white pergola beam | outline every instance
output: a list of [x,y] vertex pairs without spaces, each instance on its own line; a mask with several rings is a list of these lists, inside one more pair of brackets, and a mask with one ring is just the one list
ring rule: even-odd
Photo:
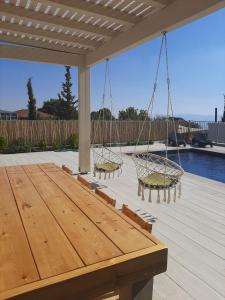
[[152,6],[156,8],[163,8],[165,5],[160,2],[156,0],[135,0],[135,3],[144,3]]
[[85,67],[79,67],[78,74],[79,97],[79,171],[82,173],[86,173],[90,171],[90,156],[91,136],[90,138],[91,133],[91,129],[90,106],[90,69]]
[[33,21],[41,23],[45,25],[55,26],[62,27],[68,30],[72,30],[74,31],[81,32],[98,36],[108,38],[115,36],[115,32],[111,30],[101,28],[97,26],[93,26],[85,23],[60,17],[33,11],[25,9],[26,8],[17,7],[13,5],[0,2],[0,10],[1,14],[6,16],[16,18],[20,18],[29,21]]
[[80,14],[82,14],[96,18],[100,18],[106,20],[122,24],[126,26],[132,26],[137,20],[135,21],[135,17],[133,17],[119,11],[110,9],[110,8],[95,4],[77,0],[76,1],[66,0],[42,0],[42,3],[50,4],[56,5],[65,9],[69,9],[75,11]]
[[225,7],[225,0],[176,0],[175,2],[147,18],[132,28],[118,35],[118,36],[102,45],[102,46],[87,55],[86,60],[86,64],[89,66],[93,65],[107,58],[111,57],[134,47],[152,39],[160,35],[164,31],[169,31],[179,27],[201,17],[205,16],[221,8]]
[[[53,41],[52,43],[47,42],[43,42],[39,40],[32,39],[26,38],[17,37],[10,35],[11,36],[5,35],[0,35],[0,42],[10,43],[15,45],[19,45],[33,47],[41,49],[50,50],[59,51],[67,53],[78,54],[82,54],[84,55],[88,52],[84,50],[83,50],[73,47],[69,47],[63,46],[59,44],[56,45]],[[0,29],[1,31],[1,27]]]
[[101,43],[82,38],[78,38],[78,37],[67,34],[60,33],[48,30],[44,30],[39,28],[30,27],[13,23],[7,22],[1,22],[0,20],[0,27],[1,29],[8,30],[15,33],[28,34],[39,37],[57,40],[64,41],[62,42],[76,43],[83,46],[86,46],[93,49],[100,46],[102,44]]
[[9,59],[25,61],[38,62],[43,63],[56,64],[72,66],[84,66],[85,60],[85,56],[83,55],[73,54],[62,52],[49,50],[32,48],[15,46],[4,45],[0,45],[0,59]]

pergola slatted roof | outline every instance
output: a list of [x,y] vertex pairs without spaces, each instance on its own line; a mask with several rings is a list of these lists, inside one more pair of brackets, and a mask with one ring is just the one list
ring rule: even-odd
[[55,0],[49,1],[43,0],[39,1],[27,0],[12,0],[10,1],[1,1],[0,5],[1,17],[1,28],[14,33],[21,30],[23,34],[27,33],[45,37],[43,38],[57,39],[58,34],[58,41],[65,41],[62,35],[72,37],[69,42],[75,41],[78,45],[78,47],[83,46],[90,49],[98,47],[100,41],[103,42],[115,36],[118,32],[126,30],[138,22],[153,10],[153,4],[157,3],[156,8],[164,6],[157,2],[148,0],[142,1],[83,1]]
[[[23,46],[44,50],[46,50],[46,57],[52,54],[55,58],[58,53],[58,55],[71,54],[81,56],[80,61],[85,62],[89,65],[94,64],[99,61],[131,47],[153,37],[157,36],[162,30],[166,30],[174,25],[189,18],[196,18],[201,12],[207,13],[224,6],[225,0],[128,0],[27,0],[0,0],[0,42],[7,43],[7,47],[0,44],[0,57],[5,58],[10,58],[17,50],[17,59],[19,59],[19,52],[24,53]],[[76,56],[71,64],[77,64],[78,57]],[[176,22],[171,22],[172,14]],[[139,41],[137,35],[140,31],[140,37]],[[32,60],[36,61],[35,54]]]
[[[31,50],[38,49],[46,51],[46,56],[52,56],[51,61],[55,61],[56,56],[60,55],[62,61],[64,55],[69,54],[74,55],[74,58],[70,65],[76,64],[80,65],[84,63],[89,66],[96,63],[101,60],[121,52],[154,37],[160,34],[161,31],[177,27],[189,21],[198,17],[209,13],[224,6],[225,0],[121,0],[5,0],[0,0],[0,41],[8,45],[0,45],[0,57],[5,58],[15,58],[13,53],[16,53],[16,58],[19,59],[19,54],[24,52],[22,47],[29,47]],[[37,60],[34,54],[33,61]],[[65,62],[69,56],[65,56]]]

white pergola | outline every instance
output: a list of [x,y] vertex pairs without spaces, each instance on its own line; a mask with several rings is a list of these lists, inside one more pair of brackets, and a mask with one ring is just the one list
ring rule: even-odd
[[196,19],[209,14],[225,6],[225,0],[48,0],[0,0],[0,58],[75,66],[79,67],[79,97],[80,101],[79,110],[79,164],[81,172],[90,172],[90,67],[95,64],[154,38],[160,35],[162,31],[170,31]]

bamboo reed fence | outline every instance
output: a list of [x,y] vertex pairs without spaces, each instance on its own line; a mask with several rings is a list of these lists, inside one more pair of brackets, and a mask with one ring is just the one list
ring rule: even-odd
[[[23,138],[28,143],[35,145],[42,141],[44,141],[47,145],[62,144],[67,144],[72,134],[78,134],[78,121],[71,120],[67,121],[61,120],[12,120],[10,121],[0,121],[0,136],[4,137],[9,144],[13,142],[19,138]],[[152,140],[166,140],[166,121],[161,120],[157,120],[150,122],[136,121],[119,121],[117,120],[112,122],[112,126],[110,126],[110,121],[92,121],[91,142],[96,144],[102,142],[102,136],[104,133],[104,142],[109,143],[111,138],[112,143],[122,143],[135,142],[138,138],[143,125],[143,131],[140,138],[141,141],[147,141],[149,137]],[[174,124],[169,120],[169,133],[174,132]],[[150,136],[148,135],[150,130]]]

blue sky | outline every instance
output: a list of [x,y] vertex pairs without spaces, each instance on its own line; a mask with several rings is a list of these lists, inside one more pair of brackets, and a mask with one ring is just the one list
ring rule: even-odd
[[[224,34],[225,22],[225,8],[207,17],[201,19],[169,33],[168,38],[170,63],[172,92],[175,114],[194,119],[205,119],[212,118],[216,106],[222,114],[223,106],[223,93],[225,93],[225,38]],[[111,59],[110,64],[113,95],[115,112],[128,106],[133,106],[141,109],[146,108],[152,91],[153,80],[159,47],[160,39],[154,40]],[[47,99],[56,97],[61,88],[61,83],[64,79],[64,67],[45,64],[0,60],[0,109],[14,110],[26,107],[27,101],[26,81],[31,76],[33,80],[33,87],[38,107]],[[91,68],[91,93],[92,109],[99,109],[103,86],[104,62]],[[165,114],[166,108],[166,98],[165,73],[162,65],[154,114]],[[72,73],[74,85],[74,93],[77,94],[77,68],[73,68]]]

